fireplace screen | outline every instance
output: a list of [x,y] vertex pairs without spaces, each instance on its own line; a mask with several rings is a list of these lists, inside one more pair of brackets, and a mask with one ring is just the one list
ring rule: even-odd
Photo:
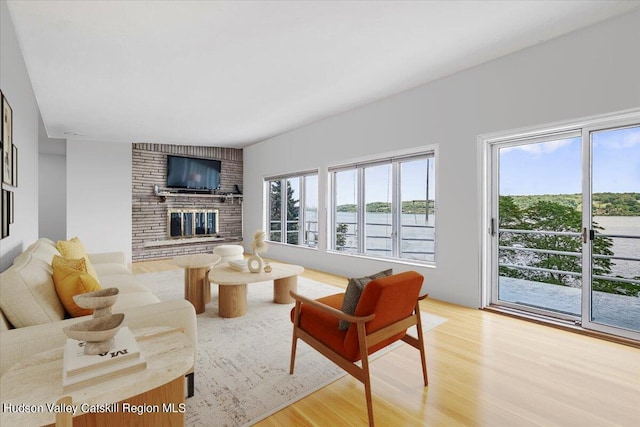
[[218,226],[219,211],[217,209],[213,210],[188,210],[170,209],[168,212],[168,230],[169,238],[187,238],[196,237],[215,236],[219,233]]

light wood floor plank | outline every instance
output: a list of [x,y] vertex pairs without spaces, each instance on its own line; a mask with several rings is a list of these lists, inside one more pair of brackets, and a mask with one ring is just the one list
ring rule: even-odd
[[[425,334],[429,382],[426,389],[422,385],[419,353],[407,344],[371,362],[373,398],[375,417],[378,426],[560,426],[637,426],[640,419],[640,349],[497,314],[429,299],[420,303],[423,310],[448,319],[446,323]],[[346,376],[258,423],[259,427],[345,425],[355,426],[368,424],[363,386],[352,377]],[[166,260],[133,263],[133,272],[140,273],[177,268]],[[345,278],[307,269],[302,276],[345,288],[347,283]],[[305,368],[298,362],[295,370]]]

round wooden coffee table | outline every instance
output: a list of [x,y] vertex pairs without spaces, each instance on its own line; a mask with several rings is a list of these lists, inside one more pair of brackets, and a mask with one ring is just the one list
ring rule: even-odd
[[193,254],[191,255],[184,255],[173,258],[173,263],[185,269],[184,287],[185,291],[185,299],[189,301],[193,304],[197,314],[205,312],[205,304],[211,300],[210,283],[206,278],[208,270],[220,261],[221,257],[215,254]]
[[247,309],[247,284],[272,280],[274,284],[274,302],[280,304],[286,304],[295,302],[289,295],[289,290],[297,291],[297,276],[304,271],[303,267],[296,265],[270,262],[273,271],[268,273],[262,272],[256,273],[238,271],[232,268],[226,263],[215,266],[209,272],[209,282],[219,285],[219,317],[231,318],[243,316]]

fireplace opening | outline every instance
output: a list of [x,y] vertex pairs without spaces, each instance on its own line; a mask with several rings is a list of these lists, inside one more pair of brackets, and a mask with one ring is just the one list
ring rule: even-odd
[[217,236],[219,232],[219,211],[216,209],[169,209],[167,213],[168,217],[168,237],[173,239],[184,238],[191,238],[213,236]]

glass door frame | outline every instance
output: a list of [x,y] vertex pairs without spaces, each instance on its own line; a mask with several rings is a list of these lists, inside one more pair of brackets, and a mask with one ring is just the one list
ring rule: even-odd
[[586,329],[602,332],[636,340],[640,340],[640,332],[604,324],[592,320],[593,306],[592,298],[593,294],[592,261],[593,249],[592,245],[593,223],[592,189],[593,179],[593,147],[592,133],[640,125],[640,114],[628,118],[624,118],[597,123],[582,127],[583,191],[582,203],[589,208],[583,210],[583,253],[582,264],[583,276],[589,279],[583,281],[582,304],[582,314],[581,325]]
[[[591,229],[592,220],[591,191],[591,132],[622,127],[640,123],[640,108],[628,110],[577,120],[559,122],[546,125],[482,135],[478,136],[478,150],[479,192],[481,200],[480,231],[480,260],[481,266],[480,307],[485,308],[493,305],[520,310],[523,306],[498,300],[498,243],[497,223],[499,189],[498,185],[499,171],[498,147],[516,146],[526,141],[544,140],[572,132],[582,133],[582,159],[583,233],[587,223]],[[549,311],[527,307],[527,312],[574,322],[583,328],[632,339],[640,340],[640,333],[591,321],[592,314],[591,243],[589,239],[583,239],[582,264],[582,297],[581,314],[580,318]]]
[[490,291],[488,300],[489,304],[513,309],[547,317],[576,323],[580,323],[580,316],[560,312],[540,307],[526,306],[526,310],[523,309],[524,305],[499,299],[499,262],[499,246],[498,242],[499,236],[499,174],[500,164],[499,153],[500,149],[553,141],[563,139],[573,138],[582,136],[580,130],[575,128],[570,128],[561,130],[542,132],[524,136],[490,142],[490,160],[491,170],[490,193],[490,208],[488,234],[490,249]]

